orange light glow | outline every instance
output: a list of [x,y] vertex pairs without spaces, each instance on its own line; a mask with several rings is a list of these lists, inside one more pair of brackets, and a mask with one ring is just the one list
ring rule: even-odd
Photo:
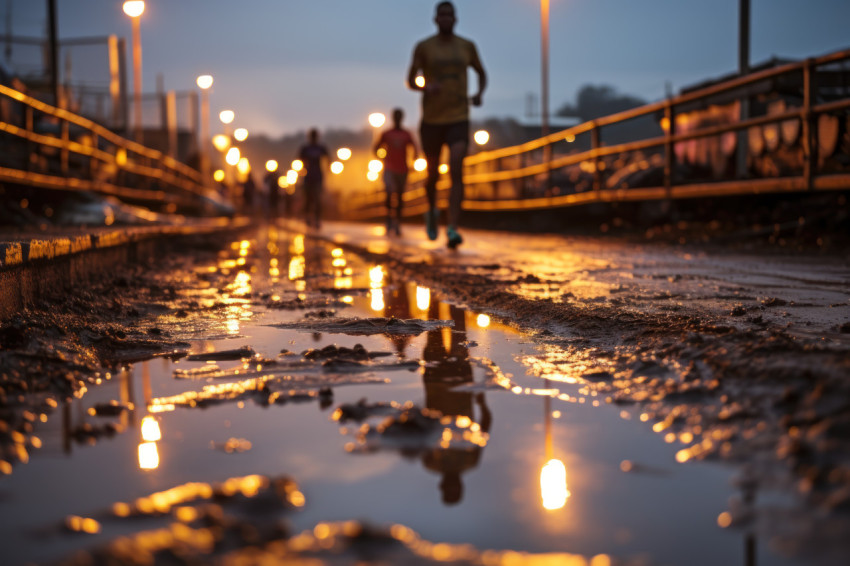
[[238,128],[233,132],[233,137],[238,141],[245,141],[248,137],[249,133],[246,128]]
[[219,117],[220,121],[224,124],[228,124],[232,123],[235,118],[235,113],[231,110],[224,110],[219,113]]
[[301,160],[297,159],[292,161],[291,165],[291,169],[297,172],[302,170],[304,166],[303,162]]
[[383,164],[380,160],[374,159],[369,161],[368,166],[368,171],[378,173],[383,169]]
[[481,328],[487,328],[490,324],[491,321],[489,316],[485,314],[478,314],[476,321],[477,325]]
[[345,161],[351,158],[352,154],[352,153],[351,149],[347,148],[343,147],[345,148],[339,148],[337,151],[337,156],[340,160]]
[[368,120],[371,126],[375,128],[379,128],[385,124],[386,120],[386,116],[381,113],[377,112],[369,115]]
[[567,500],[571,495],[567,488],[566,468],[561,460],[551,459],[545,464],[541,470],[540,480],[542,500],[543,507],[548,510],[556,510],[564,507]]
[[214,81],[213,76],[206,74],[204,75],[197,76],[196,83],[200,89],[204,90],[209,89],[212,85]]
[[427,167],[427,161],[423,158],[419,158],[415,160],[414,165],[414,169],[417,171],[424,171]]
[[271,159],[266,161],[265,165],[265,169],[269,172],[274,172],[278,170],[279,165],[277,161],[273,159]]
[[429,288],[417,286],[416,291],[416,302],[418,310],[427,311],[430,305],[430,292]]
[[380,312],[384,310],[385,306],[384,298],[383,289],[379,288],[374,288],[370,290],[370,308],[376,312]]
[[249,160],[245,157],[241,157],[237,163],[237,169],[240,174],[244,175],[250,172],[251,169]]
[[369,170],[371,171],[368,171],[366,176],[368,180],[373,182],[377,181],[379,177],[379,173],[375,171]]
[[222,182],[225,178],[225,173],[223,170],[219,169],[213,173],[213,177],[216,182]]
[[485,145],[489,140],[489,133],[485,130],[479,130],[474,133],[473,138],[475,142],[479,145]]
[[230,145],[230,139],[227,135],[219,134],[212,137],[212,142],[215,148],[220,152],[226,150]]
[[378,265],[370,268],[369,273],[370,282],[372,288],[376,288],[381,287],[383,282],[384,274],[382,266]]
[[138,445],[138,456],[140,469],[145,470],[153,470],[158,468],[160,461],[157,446],[155,442],[144,442]]
[[129,0],[124,2],[123,6],[123,10],[125,14],[132,18],[138,17],[142,15],[145,9],[145,2],[142,0]]
[[233,166],[238,164],[241,157],[239,149],[235,147],[231,147],[226,153],[225,160],[227,164]]
[[425,84],[425,81],[424,76],[420,75],[416,77],[415,78],[414,82],[416,86],[420,88],[424,88]]
[[141,424],[141,435],[143,439],[148,442],[156,442],[162,438],[158,421],[152,416],[148,415],[143,418]]
[[444,174],[446,174],[449,170],[449,168],[447,164],[441,164],[438,169],[439,173]]
[[339,174],[343,172],[344,166],[342,162],[340,161],[335,161],[330,164],[330,169],[333,174]]

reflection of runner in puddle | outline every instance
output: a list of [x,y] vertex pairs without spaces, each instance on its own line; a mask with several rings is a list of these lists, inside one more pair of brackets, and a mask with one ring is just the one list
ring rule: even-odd
[[[440,411],[443,415],[455,417],[464,416],[479,424],[483,432],[488,433],[493,418],[482,393],[457,392],[452,390],[456,386],[473,382],[473,373],[466,344],[465,311],[447,304],[455,327],[428,331],[422,357],[426,363],[423,377],[426,407]],[[450,446],[433,448],[423,456],[423,463],[426,468],[442,474],[440,485],[443,503],[449,505],[461,502],[463,489],[462,474],[478,465],[483,447],[478,445],[459,448]],[[432,300],[429,309],[429,319],[439,319],[440,302]],[[479,417],[474,416],[476,404],[479,410]]]
[[[384,289],[385,297],[385,302],[384,317],[394,317],[402,320],[406,320],[411,318],[409,298],[406,286],[403,282],[399,282],[392,288],[388,287]],[[413,335],[401,334],[390,334],[389,339],[393,344],[397,353],[401,358],[405,358],[405,349],[412,339]]]

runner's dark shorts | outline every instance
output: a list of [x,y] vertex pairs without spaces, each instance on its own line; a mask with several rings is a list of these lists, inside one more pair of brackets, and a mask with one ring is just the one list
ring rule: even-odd
[[463,121],[451,123],[441,124],[421,123],[420,128],[420,139],[423,151],[427,155],[432,155],[439,154],[443,144],[452,145],[453,143],[461,141],[468,145],[469,141],[469,121]]

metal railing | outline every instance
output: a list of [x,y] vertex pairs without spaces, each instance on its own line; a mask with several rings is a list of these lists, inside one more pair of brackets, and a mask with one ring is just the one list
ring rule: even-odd
[[125,202],[139,203],[164,212],[189,211],[202,213],[219,200],[217,194],[205,184],[198,171],[163,153],[122,137],[97,123],[68,111],[52,106],[6,86],[0,84],[0,183],[11,183],[40,188],[90,192],[113,196]]
[[[520,145],[475,154],[465,158],[463,175],[466,191],[463,209],[478,211],[531,210],[602,202],[689,198],[777,192],[850,189],[850,75],[850,49],[816,58],[772,67],[661,101],[589,121]],[[348,198],[343,214],[357,219],[378,218],[385,214],[382,188]],[[425,211],[425,172],[411,174],[404,198],[406,216]],[[628,141],[606,144],[606,132],[620,129],[643,120],[642,130],[651,134]],[[439,206],[447,205],[450,181],[444,173],[437,182]]]

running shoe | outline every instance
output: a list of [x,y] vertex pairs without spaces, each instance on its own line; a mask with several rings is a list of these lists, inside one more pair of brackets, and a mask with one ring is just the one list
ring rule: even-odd
[[437,227],[438,213],[437,209],[431,209],[425,213],[426,231],[429,239],[433,241],[437,239],[438,235]]
[[463,239],[459,233],[452,227],[447,227],[447,234],[448,240],[447,244],[450,249],[454,249],[462,243]]

